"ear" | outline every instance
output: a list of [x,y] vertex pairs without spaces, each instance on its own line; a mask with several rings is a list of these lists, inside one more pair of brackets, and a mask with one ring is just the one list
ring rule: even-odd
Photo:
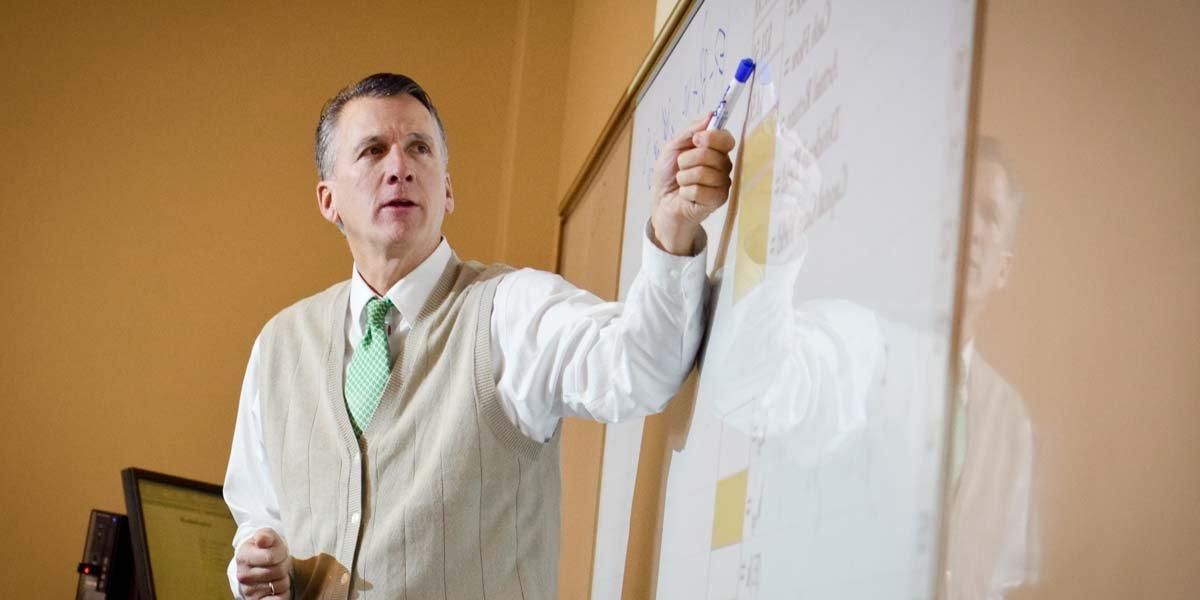
[[1005,251],[1002,256],[996,283],[996,289],[1002,289],[1006,287],[1009,278],[1011,265],[1013,257],[1011,252]]
[[450,172],[445,172],[445,185],[446,193],[445,212],[447,215],[453,212],[455,207]]
[[341,229],[343,228],[340,216],[334,202],[334,196],[331,182],[323,180],[317,183],[316,191],[318,206],[319,210],[324,218]]

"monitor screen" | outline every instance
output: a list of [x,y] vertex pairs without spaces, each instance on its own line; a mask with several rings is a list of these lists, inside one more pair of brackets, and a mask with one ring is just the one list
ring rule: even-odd
[[231,596],[225,570],[234,554],[231,543],[237,527],[222,497],[220,486],[134,469],[124,471],[127,509],[129,513],[138,584],[144,597],[162,600],[219,598],[223,600]]

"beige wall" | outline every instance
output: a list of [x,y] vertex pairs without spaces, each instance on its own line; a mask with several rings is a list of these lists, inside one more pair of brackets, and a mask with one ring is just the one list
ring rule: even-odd
[[552,270],[555,264],[558,202],[557,177],[561,162],[559,145],[562,138],[564,119],[569,110],[565,103],[569,73],[568,52],[574,32],[572,17],[575,3],[558,0],[521,0],[517,9],[518,17],[516,34],[513,40],[514,68],[509,93],[507,119],[500,149],[494,158],[504,165],[498,197],[500,222],[494,226],[499,236],[496,257],[510,264]]
[[564,118],[558,187],[559,197],[564,195],[600,134],[606,121],[649,51],[653,42],[655,6],[653,0],[603,0],[577,2],[572,33],[566,94],[567,111]]
[[[347,276],[351,265],[343,240],[315,211],[310,137],[321,102],[343,84],[373,71],[392,70],[411,74],[432,92],[447,125],[458,211],[446,221],[446,234],[461,256],[550,269],[555,262],[559,201],[651,44],[654,4],[646,1],[568,2],[515,0],[340,8],[249,8],[233,5],[178,8],[82,7],[42,3],[9,12],[0,28],[0,76],[7,87],[0,128],[8,142],[0,152],[6,168],[0,258],[4,276],[1,323],[9,341],[0,353],[0,379],[8,384],[0,506],[2,539],[27,541],[0,548],[0,598],[69,594],[89,507],[123,511],[118,471],[130,464],[216,482],[223,476],[241,378],[251,342],[266,319],[282,306]],[[584,500],[564,507],[564,516],[594,528],[595,451],[602,436],[573,421],[564,440],[566,496]],[[565,555],[563,585],[582,586],[587,576]]]
[[[517,0],[509,2],[448,2],[313,8],[199,4],[180,7],[30,3],[8,9],[0,26],[0,78],[4,83],[0,159],[5,168],[0,230],[1,378],[5,393],[0,475],[0,598],[68,597],[82,548],[88,508],[124,511],[118,472],[130,464],[219,483],[223,477],[241,379],[252,341],[266,319],[280,308],[349,275],[351,263],[342,238],[316,212],[311,144],[316,115],[324,99],[353,79],[382,69],[409,73],[430,90],[446,121],[458,209],[446,223],[446,234],[461,256],[551,268],[555,249],[558,170],[570,31],[590,27],[572,21],[572,3]],[[577,94],[595,91],[576,81]]]
[[1200,278],[1200,37],[1200,4],[1193,2],[991,2],[987,18],[980,129],[1001,139],[1026,197],[1010,282],[988,308],[979,337],[980,351],[1022,392],[1029,407],[1038,449],[1035,473],[1042,534],[1041,583],[1016,595],[1021,598],[1200,598]]

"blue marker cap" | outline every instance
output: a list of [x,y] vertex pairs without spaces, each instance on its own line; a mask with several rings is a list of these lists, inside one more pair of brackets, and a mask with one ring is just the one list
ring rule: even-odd
[[740,61],[734,78],[740,83],[746,83],[755,69],[756,65],[754,61],[748,57]]

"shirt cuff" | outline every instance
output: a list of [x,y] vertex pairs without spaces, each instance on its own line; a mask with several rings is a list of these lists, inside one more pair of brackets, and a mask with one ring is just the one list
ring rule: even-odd
[[685,300],[702,299],[707,279],[707,233],[700,227],[693,242],[693,256],[677,256],[664,251],[654,243],[652,226],[647,220],[642,247],[641,273],[655,286],[664,286],[673,291],[677,290],[683,294]]

